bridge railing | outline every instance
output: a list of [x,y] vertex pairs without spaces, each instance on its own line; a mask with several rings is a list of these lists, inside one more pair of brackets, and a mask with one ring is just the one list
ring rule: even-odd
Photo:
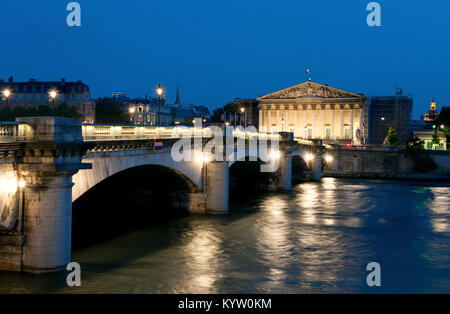
[[0,122],[0,143],[21,142],[31,140],[33,133],[32,127],[25,123],[15,122]]
[[126,125],[109,125],[87,124],[82,125],[82,135],[85,141],[99,141],[122,140],[132,140],[155,139],[166,139],[186,137],[202,137],[206,138],[213,136],[210,130],[206,128],[171,127],[140,126]]
[[236,138],[247,139],[245,140],[253,139],[281,140],[281,136],[279,133],[275,133],[255,132],[244,131],[238,130],[234,130],[232,135]]

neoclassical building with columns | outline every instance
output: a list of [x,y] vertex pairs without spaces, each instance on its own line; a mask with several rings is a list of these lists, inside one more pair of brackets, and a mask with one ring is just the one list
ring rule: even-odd
[[257,98],[259,115],[259,132],[275,132],[284,131],[293,132],[295,138],[312,139],[322,139],[330,142],[341,141],[352,142],[356,144],[365,142],[367,135],[367,98],[361,94],[352,93],[309,81],[301,84]]

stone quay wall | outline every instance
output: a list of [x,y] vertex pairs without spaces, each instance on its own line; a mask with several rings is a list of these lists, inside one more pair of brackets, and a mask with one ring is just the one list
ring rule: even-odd
[[391,147],[366,147],[344,148],[340,147],[336,149],[327,149],[325,153],[333,156],[333,161],[325,164],[323,172],[323,176],[334,177],[361,178],[396,179],[415,180],[450,180],[450,151],[427,151],[438,165],[438,170],[426,173],[419,173],[414,170],[412,160],[404,155],[404,151]]

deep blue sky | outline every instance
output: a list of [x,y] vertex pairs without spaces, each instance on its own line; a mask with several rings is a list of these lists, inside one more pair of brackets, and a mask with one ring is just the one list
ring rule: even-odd
[[41,80],[52,80],[64,77],[68,80],[82,80],[90,86],[93,97],[108,96],[115,90],[125,90],[133,97],[152,93],[159,82],[166,87],[169,102],[173,102],[177,83],[180,84],[182,102],[206,105],[211,108],[227,103],[237,97],[256,97],[306,81],[305,68],[311,67],[313,81],[354,92],[376,95],[394,94],[397,83],[414,98],[414,117],[418,117],[428,108],[430,99],[434,96],[439,107],[450,104],[449,81],[450,71],[449,52],[450,44],[449,19],[450,5],[448,1],[425,1],[413,0],[379,1],[382,8],[382,28],[369,28],[366,23],[368,0],[333,1],[329,0],[304,1],[262,0],[165,0],[161,1],[143,0],[114,1],[98,0],[80,0],[82,11],[82,26],[70,28],[66,24],[66,0],[3,0],[0,4],[0,26],[2,30],[0,49],[0,78],[6,79],[12,74],[16,80],[27,80],[31,77]]

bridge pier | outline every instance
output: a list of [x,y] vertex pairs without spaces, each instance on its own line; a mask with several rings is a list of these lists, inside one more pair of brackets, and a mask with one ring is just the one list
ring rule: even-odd
[[206,214],[224,214],[228,213],[229,193],[229,161],[213,161],[205,164],[206,180],[205,188],[206,192]]
[[29,272],[48,272],[61,270],[70,262],[71,250],[72,193],[72,176],[81,169],[89,167],[81,162],[81,158],[85,151],[85,146],[81,134],[81,122],[73,119],[50,117],[36,117],[34,118],[20,118],[20,120],[31,125],[34,131],[32,141],[25,144],[24,155],[18,162],[17,167],[19,177],[26,183],[23,189],[23,212],[19,214],[19,230],[24,235],[25,239],[22,249],[21,270]]
[[311,161],[311,165],[312,175],[311,179],[314,181],[321,181],[322,173],[322,156],[319,155],[319,156],[314,157]]
[[61,270],[70,262],[71,250],[72,190],[72,176],[74,172],[60,173],[55,173],[53,177],[42,173],[31,173],[22,169],[21,173],[27,173],[27,188],[24,189],[24,198],[23,229],[26,239],[23,251],[22,270],[30,272],[48,272]]
[[278,190],[281,190],[288,191],[292,190],[292,157],[290,153],[286,152],[281,154],[279,161],[279,167],[277,171],[278,183]]

